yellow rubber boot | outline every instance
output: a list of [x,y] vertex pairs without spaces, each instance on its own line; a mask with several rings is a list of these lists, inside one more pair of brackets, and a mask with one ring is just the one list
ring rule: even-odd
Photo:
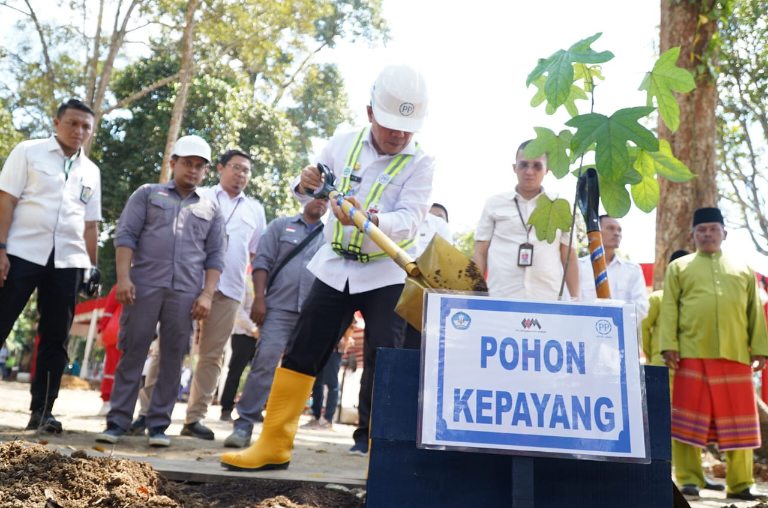
[[276,371],[267,405],[262,431],[257,441],[248,448],[242,451],[223,454],[220,459],[221,465],[231,470],[257,471],[264,470],[286,469],[289,465],[293,443],[298,426],[298,421],[307,401],[314,382],[314,377],[279,367]]

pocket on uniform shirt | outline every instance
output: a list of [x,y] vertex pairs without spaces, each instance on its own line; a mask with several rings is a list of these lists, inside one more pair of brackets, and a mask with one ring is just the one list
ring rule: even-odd
[[158,195],[154,196],[150,196],[149,202],[149,206],[147,211],[149,220],[158,219],[164,224],[172,223],[175,213],[175,205],[166,198]]

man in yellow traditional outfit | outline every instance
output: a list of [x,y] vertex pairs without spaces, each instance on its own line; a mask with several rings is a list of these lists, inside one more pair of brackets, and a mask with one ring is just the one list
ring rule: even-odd
[[726,480],[728,497],[754,501],[762,497],[750,491],[753,484],[753,449],[760,446],[760,432],[751,370],[763,370],[768,352],[768,337],[754,272],[744,263],[722,254],[721,245],[726,236],[722,214],[718,208],[699,208],[694,214],[692,235],[696,248],[696,253],[680,258],[669,265],[665,278],[661,317],[661,349],[666,365],[675,371],[672,411],[673,461],[676,479],[683,494],[697,496],[701,487],[713,487],[704,478],[701,463],[701,449],[709,443],[716,443],[719,449],[726,452],[727,468]]

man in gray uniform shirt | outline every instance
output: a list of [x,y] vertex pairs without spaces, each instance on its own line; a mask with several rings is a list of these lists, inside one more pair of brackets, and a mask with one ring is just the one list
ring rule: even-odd
[[138,394],[142,369],[158,322],[160,326],[160,374],[146,419],[150,446],[170,446],[170,440],[165,434],[178,391],[183,356],[188,349],[193,320],[206,318],[211,308],[212,298],[224,265],[224,220],[216,201],[201,195],[197,188],[205,176],[211,159],[210,146],[198,136],[183,136],[174,145],[172,160],[173,180],[162,184],[144,184],[130,197],[120,217],[116,235],[117,300],[124,305],[121,318],[119,344],[122,355],[116,371],[110,411],[107,416],[107,429],[96,438],[99,442],[115,443],[129,429]]
[[[314,280],[314,275],[305,268],[324,241],[323,236],[318,228],[322,227],[321,219],[328,209],[328,202],[324,199],[315,199],[306,204],[302,213],[295,216],[278,218],[271,222],[261,239],[253,262],[254,300],[251,316],[260,328],[260,339],[242,395],[236,407],[239,417],[234,423],[234,432],[225,439],[225,446],[239,448],[247,446],[250,442],[254,423],[262,420],[261,413],[269,395],[274,374],[283,352],[289,348],[288,340],[298,318],[301,306]],[[306,245],[301,243],[315,232]],[[296,252],[287,262],[282,262]],[[301,251],[295,251],[301,245]]]

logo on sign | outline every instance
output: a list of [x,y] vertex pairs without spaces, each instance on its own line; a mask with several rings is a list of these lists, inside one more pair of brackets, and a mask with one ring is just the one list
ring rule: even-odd
[[411,103],[407,102],[400,104],[399,110],[400,114],[404,116],[410,116],[415,110],[415,106]]
[[471,319],[469,315],[463,312],[457,312],[452,318],[451,320],[453,327],[459,330],[465,330],[469,328],[471,321]]
[[540,323],[539,323],[538,319],[534,318],[524,318],[521,322],[522,325],[524,329],[530,329],[533,327],[535,327],[540,330],[542,328]]
[[595,327],[597,332],[602,335],[608,335],[612,330],[612,325],[610,321],[606,320],[597,320]]

